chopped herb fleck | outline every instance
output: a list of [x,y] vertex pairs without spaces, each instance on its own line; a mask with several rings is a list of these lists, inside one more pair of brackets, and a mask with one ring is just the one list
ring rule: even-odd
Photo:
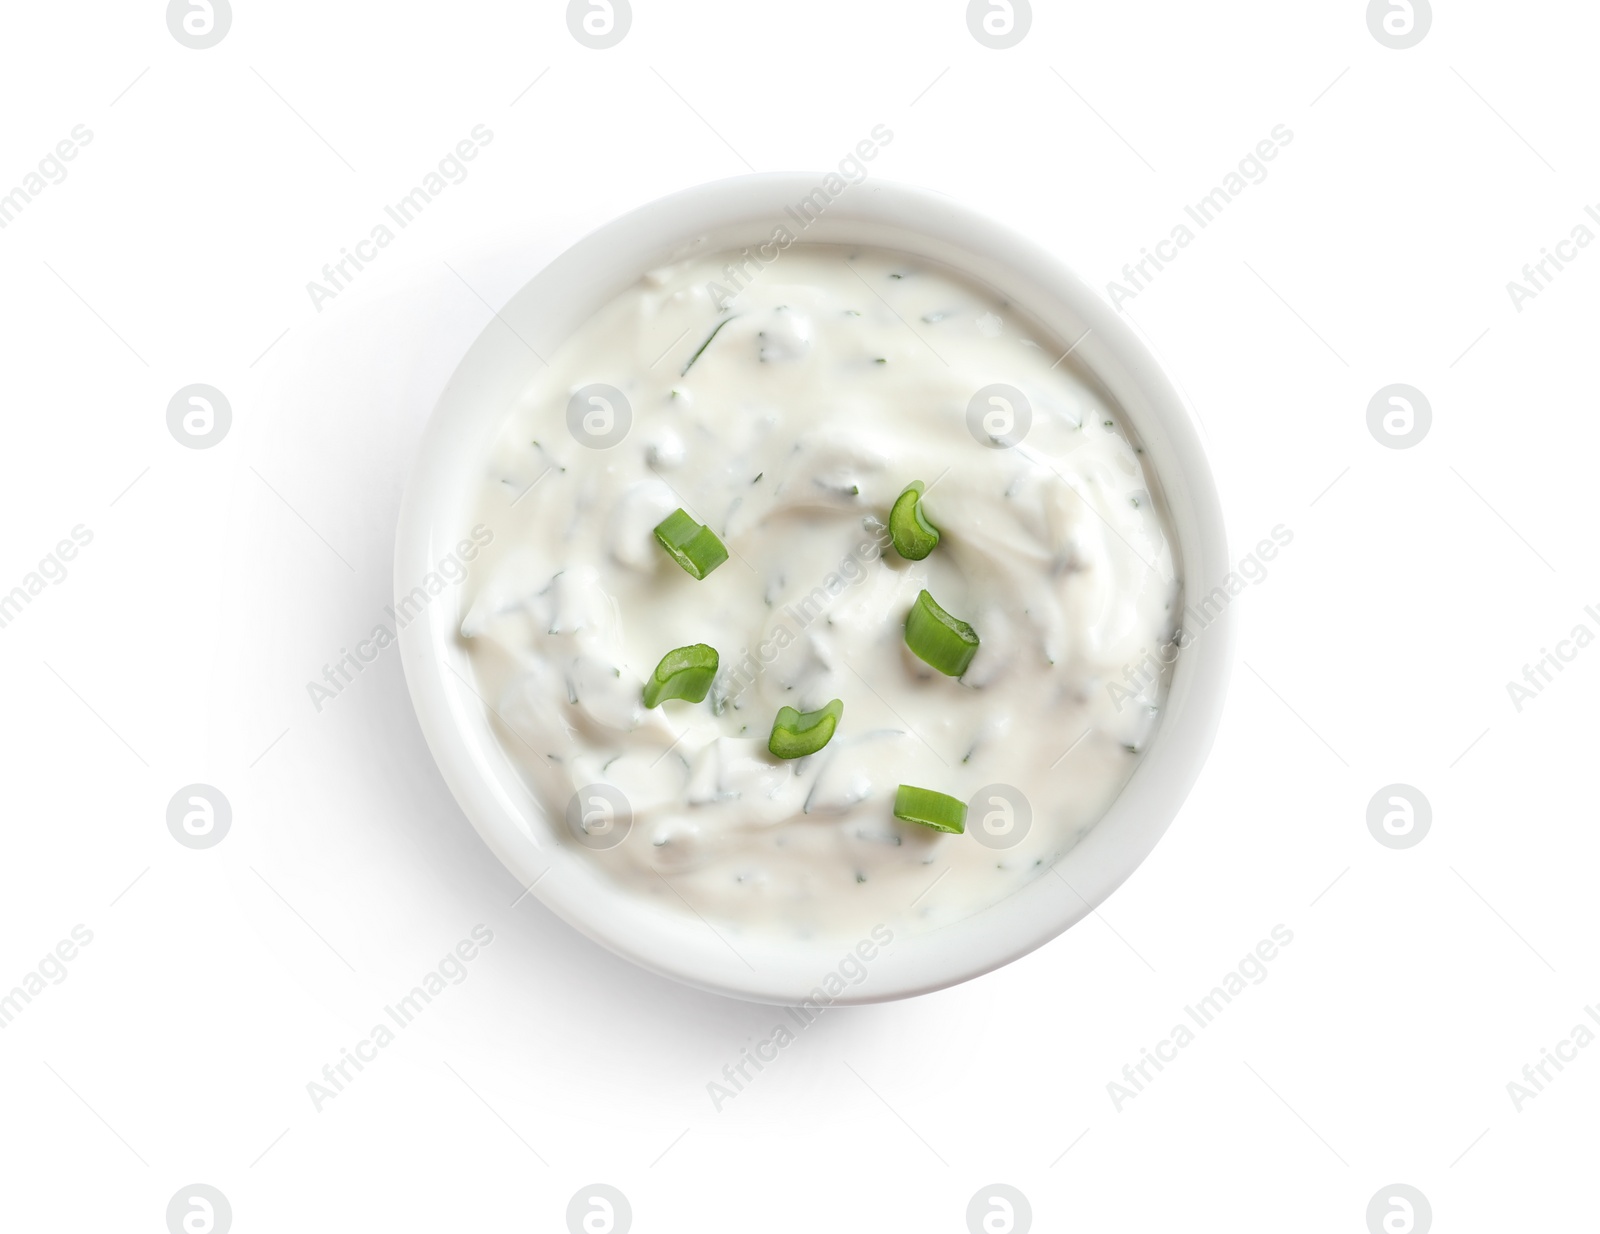
[[723,328],[739,315],[735,314],[719,322],[683,368],[680,375],[686,375],[689,370],[705,351]]

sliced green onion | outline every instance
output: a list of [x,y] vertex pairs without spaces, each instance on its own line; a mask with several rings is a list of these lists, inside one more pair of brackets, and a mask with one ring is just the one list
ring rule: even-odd
[[978,635],[969,624],[953,617],[937,604],[927,590],[922,590],[906,618],[904,641],[914,654],[934,668],[951,677],[960,677],[970,665],[979,647]]
[[901,556],[909,560],[921,560],[927,557],[939,543],[941,533],[927,519],[922,509],[921,500],[925,487],[921,481],[915,481],[904,490],[892,507],[889,524],[894,547]]
[[728,559],[728,551],[719,538],[707,527],[698,523],[680,507],[654,528],[654,536],[686,572],[696,579],[703,579]]
[[818,711],[802,713],[791,707],[782,707],[775,718],[769,742],[769,751],[778,758],[791,759],[815,753],[828,744],[834,734],[843,710],[842,700],[834,699]]
[[671,650],[663,657],[644,686],[642,698],[645,706],[652,709],[666,699],[679,699],[695,703],[704,701],[719,666],[719,653],[707,644],[696,644]]
[[933,790],[902,784],[897,787],[894,809],[894,816],[906,821],[920,824],[942,832],[957,834],[964,833],[967,810],[966,802]]

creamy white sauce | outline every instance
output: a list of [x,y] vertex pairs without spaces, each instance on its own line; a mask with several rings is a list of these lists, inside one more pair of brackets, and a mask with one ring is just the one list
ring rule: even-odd
[[[462,635],[503,745],[558,837],[639,895],[738,929],[852,935],[879,923],[914,932],[950,923],[992,903],[1038,875],[1095,824],[1128,779],[1155,726],[1166,683],[1126,675],[1174,636],[1180,575],[1157,484],[1119,417],[1052,339],[995,297],[953,275],[889,252],[795,245],[721,309],[732,254],[704,257],[656,272],[603,308],[554,354],[511,414],[488,466],[478,516],[495,537],[471,570]],[[975,832],[1005,827],[1001,803],[977,802],[964,835],[945,835],[892,817],[901,782],[968,799],[988,785],[1013,785],[1032,810],[1026,836],[1008,848],[987,846]],[[903,620],[921,588],[977,630],[982,646],[962,680],[941,676],[905,648]],[[707,701],[642,707],[641,684],[667,650],[699,642],[718,648],[722,669]],[[694,580],[655,543],[653,527],[680,506],[723,538],[731,558],[702,582]],[[845,702],[836,737],[818,755],[783,762],[765,748],[777,708],[818,709],[835,697]],[[1032,426],[1012,449],[982,445],[968,426],[973,395],[999,382],[1025,392]],[[615,848],[580,846],[567,825],[569,801],[595,784],[622,792],[632,826]],[[925,561],[901,560],[885,529],[892,502],[915,479],[929,485],[923,507],[943,538]],[[573,393],[601,384],[625,396],[579,403],[591,429],[625,437],[605,449],[582,445],[568,428]],[[600,834],[604,812],[580,806]]]

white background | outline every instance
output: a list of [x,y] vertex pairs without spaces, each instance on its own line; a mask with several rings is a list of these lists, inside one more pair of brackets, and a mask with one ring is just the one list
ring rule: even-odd
[[[0,878],[0,989],[10,988],[80,922],[94,939],[0,1034],[0,1129],[8,1229],[162,1231],[169,1197],[196,1181],[227,1194],[236,1230],[563,1230],[569,1197],[596,1180],[626,1192],[638,1231],[962,1230],[973,1192],[1002,1181],[1027,1193],[1037,1230],[1365,1231],[1368,1200],[1397,1181],[1423,1190],[1439,1231],[1571,1228],[1591,1220],[1600,1048],[1587,1048],[1518,1113],[1505,1087],[1599,1003],[1592,647],[1518,714],[1505,686],[1600,603],[1594,551],[1596,248],[1516,312],[1505,285],[1600,203],[1592,82],[1600,14],[1589,4],[1445,3],[1417,47],[1390,51],[1369,34],[1362,1],[1044,5],[1014,50],[981,47],[956,2],[636,0],[632,31],[611,51],[579,46],[558,3],[237,3],[229,36],[208,51],[179,45],[155,0],[7,7],[0,51],[0,194],[81,123],[94,140],[0,235],[5,444],[0,456],[0,592],[18,584],[75,524],[94,540],[0,635],[7,801]],[[895,133],[873,174],[941,189],[1038,239],[1102,287],[1281,123],[1295,140],[1129,309],[1204,421],[1238,556],[1282,523],[1295,541],[1238,603],[1242,653],[1216,753],[1165,841],[1097,916],[1005,971],[914,1002],[831,1012],[719,1113],[705,1086],[780,1014],[684,989],[603,953],[525,898],[460,815],[423,746],[393,650],[319,714],[304,685],[383,616],[398,501],[420,428],[451,369],[497,305],[587,229],[667,191],[748,170],[826,169],[880,122]],[[479,123],[495,135],[470,172],[319,314],[304,288]],[[478,923],[495,939],[448,992],[319,1114],[305,1088]],[[1106,1088],[1279,922],[1295,939],[1247,992],[1119,1113]],[[234,424],[218,447],[187,450],[166,429],[167,400],[194,381],[226,392]],[[1415,449],[1386,449],[1367,431],[1367,400],[1392,381],[1426,392],[1434,424]],[[204,852],[176,844],[164,816],[175,790],[198,780],[232,801],[232,831]],[[1423,843],[1394,852],[1367,831],[1367,801],[1392,781],[1416,785],[1434,809]]]

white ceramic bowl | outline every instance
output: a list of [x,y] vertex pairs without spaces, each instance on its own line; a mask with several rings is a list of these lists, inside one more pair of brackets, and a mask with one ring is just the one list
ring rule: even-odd
[[[463,588],[453,583],[399,633],[409,691],[429,746],[464,813],[511,872],[556,914],[602,945],[654,971],[724,994],[771,1002],[799,1002],[841,964],[850,944],[733,935],[690,914],[631,897],[546,822],[493,733],[458,632]],[[396,543],[396,597],[408,592],[446,557],[471,524],[491,441],[538,366],[528,348],[547,357],[590,316],[652,268],[686,255],[767,243],[791,207],[823,185],[823,175],[761,174],[705,184],[648,204],[602,227],[561,255],[517,293],[473,345],[451,378],[424,433],[402,507]],[[854,244],[895,250],[948,265],[1007,298],[1062,340],[1085,338],[1074,353],[1098,379],[1141,441],[1167,500],[1188,598],[1204,594],[1229,572],[1223,520],[1213,479],[1193,418],[1151,355],[1114,311],[1044,249],[941,195],[869,179],[842,192],[800,237],[801,242]],[[1061,879],[1044,874],[989,909],[931,933],[901,936],[866,963],[867,977],[832,1001],[843,1003],[903,998],[967,980],[1033,951],[1089,913],[1137,868],[1178,812],[1211,746],[1221,714],[1231,658],[1232,621],[1226,609],[1179,655],[1163,719],[1129,783],[1094,829],[1057,863]]]

